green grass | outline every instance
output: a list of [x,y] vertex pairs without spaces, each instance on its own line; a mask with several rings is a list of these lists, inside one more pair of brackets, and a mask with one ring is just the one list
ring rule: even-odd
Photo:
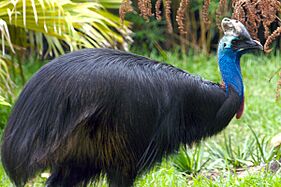
[[[206,140],[202,143],[200,148],[196,147],[189,149],[181,148],[179,155],[173,155],[165,159],[151,170],[144,174],[138,177],[135,186],[141,187],[145,186],[149,187],[168,186],[237,186],[280,186],[281,182],[281,177],[280,170],[274,172],[270,170],[269,163],[273,160],[278,160],[281,154],[279,150],[273,150],[269,142],[271,137],[281,132],[281,101],[275,102],[275,95],[276,85],[278,77],[274,76],[270,82],[269,80],[272,76],[281,66],[281,58],[280,54],[270,56],[256,55],[248,55],[242,58],[241,63],[243,73],[245,89],[245,112],[240,120],[233,119],[229,126],[220,134]],[[199,75],[206,79],[216,82],[220,82],[220,75],[217,63],[217,58],[213,55],[196,55],[180,56],[175,53],[167,53],[163,57],[151,54],[149,58],[170,63],[191,73]],[[0,168],[0,186],[9,186],[11,185],[1,166]],[[25,66],[25,73],[29,78],[39,66],[33,68],[34,64],[28,63]],[[44,179],[37,177],[33,182],[34,186],[43,186]],[[103,176],[99,183],[91,186],[106,186],[105,178]],[[21,89],[18,85],[17,92]],[[16,81],[20,86],[19,81]]]
[[240,177],[234,174],[229,172],[226,177],[221,177],[217,180],[210,180],[203,176],[199,176],[195,178],[194,177],[193,184],[191,185],[198,187],[208,187],[206,186],[218,187],[222,186],[227,187],[266,187],[264,186],[271,187],[279,187],[281,183],[281,179],[280,175],[274,175],[270,173],[266,172],[261,172],[244,177]]

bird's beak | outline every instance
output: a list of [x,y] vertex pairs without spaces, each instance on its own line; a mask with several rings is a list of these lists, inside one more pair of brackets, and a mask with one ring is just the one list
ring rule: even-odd
[[246,51],[258,49],[259,50],[263,50],[263,46],[262,45],[259,41],[251,39],[248,39],[239,41],[235,44],[234,44],[237,49],[242,52],[242,51]]

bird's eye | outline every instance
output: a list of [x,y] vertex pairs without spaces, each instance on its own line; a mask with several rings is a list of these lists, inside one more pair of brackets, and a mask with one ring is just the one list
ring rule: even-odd
[[226,43],[224,43],[223,45],[224,49],[226,47]]
[[235,39],[230,42],[234,45],[238,43],[238,41],[239,40]]

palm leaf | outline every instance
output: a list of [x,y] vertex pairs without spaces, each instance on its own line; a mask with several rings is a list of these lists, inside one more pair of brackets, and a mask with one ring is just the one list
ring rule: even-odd
[[0,94],[0,105],[5,106],[10,106],[10,104],[9,103],[5,101],[4,96],[3,98]]
[[126,46],[126,42],[124,39],[127,35],[128,27],[122,27],[119,17],[114,15],[106,10],[103,5],[114,8],[121,3],[121,0],[108,1],[108,0],[88,2],[81,2],[66,0],[21,0],[15,1],[5,0],[0,2],[0,17],[8,26],[11,31],[10,34],[11,41],[14,45],[25,48],[30,48],[42,55],[47,42],[48,45],[46,50],[47,54],[56,56],[62,54],[66,50],[76,50],[80,48],[103,47],[113,47],[117,44]]
[[95,2],[99,3],[103,6],[110,9],[118,9],[122,1],[123,0],[73,0],[73,2]]
[[12,63],[11,62],[8,58],[10,56],[6,55],[4,57],[0,55],[0,98],[0,102],[3,106],[5,104],[5,100],[1,98],[7,98],[12,95],[12,91],[13,83],[10,77],[9,71],[8,68],[8,64]]

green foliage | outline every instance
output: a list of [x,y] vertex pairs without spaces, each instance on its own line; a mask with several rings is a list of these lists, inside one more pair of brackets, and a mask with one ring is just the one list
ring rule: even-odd
[[9,56],[3,57],[0,56],[0,96],[3,96],[3,102],[5,97],[7,99],[9,95],[12,95],[12,88],[13,84],[11,79],[10,77],[8,65],[12,63],[11,62],[8,57]]
[[[242,145],[240,145],[234,146],[232,140],[233,142],[233,140],[229,134],[228,138],[224,132],[224,137],[223,144],[219,144],[215,142],[206,145],[208,151],[212,160],[216,160],[216,165],[222,168],[228,168],[230,167],[237,168],[245,166],[248,166],[252,164],[249,160],[250,155],[254,148],[253,146],[252,148],[254,141],[249,137],[248,136]],[[215,167],[212,165],[208,167],[210,168]]]
[[[269,137],[258,137],[255,131],[251,128],[252,136],[248,134],[242,143],[237,145],[233,144],[233,139],[229,134],[228,138],[224,132],[224,137],[223,144],[221,144],[214,142],[206,144],[207,150],[210,154],[211,159],[215,161],[216,166],[222,168],[235,169],[245,167],[257,166],[261,164],[261,163],[266,164],[273,160],[279,160],[281,155],[279,148],[275,148],[269,145]],[[214,164],[208,166],[208,168],[213,168]]]
[[166,29],[164,21],[157,21],[156,19],[152,19],[148,22],[138,15],[134,14],[129,14],[126,18],[134,24],[132,28],[133,33],[132,37],[134,42],[131,45],[131,51],[137,51],[142,54],[147,52],[148,51],[156,51],[154,52],[162,51],[162,47],[160,46],[163,46],[165,41],[166,41],[166,34],[165,36]]
[[207,160],[203,162],[203,153],[202,145],[200,144],[196,146],[195,147],[194,149],[190,149],[190,147],[184,146],[181,147],[179,151],[172,159],[172,161],[175,167],[181,172],[183,172],[187,174],[192,174],[194,175],[198,173],[204,166],[210,160]]
[[86,2],[95,2],[99,3],[104,7],[108,9],[119,9],[120,5],[120,3],[123,1],[119,0],[73,0],[71,1],[79,3],[83,2],[81,3]]
[[[21,50],[27,48],[36,51],[41,55],[46,50],[47,55],[48,54],[57,56],[64,53],[65,49],[74,50],[84,47],[105,47],[114,46],[118,43],[124,44],[125,42],[122,35],[127,33],[126,26],[122,27],[118,16],[116,16],[109,12],[101,5],[103,1],[93,2],[74,2],[70,0],[49,0],[37,1],[33,0],[29,1],[22,0],[16,1],[5,0],[0,2],[0,19],[8,25],[8,29],[10,33],[10,39],[8,35],[6,35],[6,41],[11,40],[14,46]],[[108,1],[104,1],[104,6],[116,7],[117,2],[121,3],[121,0],[110,3]],[[46,47],[45,42],[47,43],[47,49],[43,49]]]
[[10,106],[10,104],[9,103],[5,101],[4,97],[0,96],[0,105],[5,106]]
[[155,167],[147,173],[139,177],[135,183],[135,187],[157,187],[172,186],[170,187],[177,186],[186,186],[186,178],[184,174],[176,170],[177,169],[172,166],[172,163],[165,159],[163,159],[163,162]]
[[6,187],[11,186],[11,183],[7,175],[6,175],[4,170],[2,164],[0,164],[0,177],[1,175],[0,180],[0,186],[2,187]]
[[240,177],[234,174],[230,173],[229,172],[227,177],[220,177],[220,180],[217,180],[209,179],[203,176],[199,176],[198,178],[194,179],[193,186],[200,187],[208,187],[206,186],[215,187],[262,187],[266,186],[271,187],[279,187],[281,183],[281,179],[280,175],[273,175],[272,173],[264,172],[258,172],[260,173],[252,174],[248,175],[244,177]]
[[10,103],[8,103],[5,99],[5,98],[0,95],[0,133],[4,127],[5,123],[6,125],[8,114],[10,110],[9,110],[11,106]]
[[0,133],[7,121],[8,113],[10,112],[11,106],[10,102],[11,100],[11,96],[13,95],[12,91],[13,83],[11,80],[8,68],[8,63],[12,62],[6,57],[7,58],[1,58],[1,55],[0,58]]
[[263,163],[269,163],[272,159],[276,159],[279,160],[281,156],[280,149],[280,147],[275,148],[273,147],[269,148],[269,142],[270,142],[268,138],[264,137],[261,138],[252,128],[252,127],[248,125],[255,139],[256,146],[252,147],[251,154],[252,162],[256,165],[257,165],[262,162]]

